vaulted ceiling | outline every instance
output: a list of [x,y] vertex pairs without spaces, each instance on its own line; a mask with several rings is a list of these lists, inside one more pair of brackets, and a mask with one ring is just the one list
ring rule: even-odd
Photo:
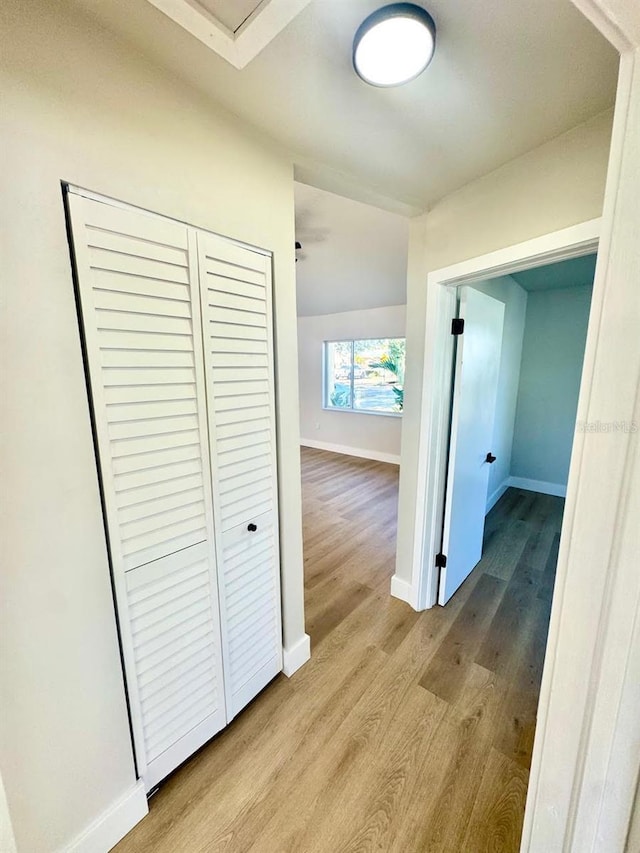
[[[396,89],[377,89],[366,85],[352,72],[351,47],[355,30],[368,13],[385,4],[382,0],[312,0],[240,71],[145,0],[73,0],[108,27],[126,38],[139,50],[256,127],[292,153],[300,180],[358,196],[358,187],[382,198],[380,204],[409,212],[423,210],[444,195],[609,108],[614,100],[618,60],[615,52],[568,0],[427,0],[424,4],[438,23],[436,57],[425,73],[414,81]],[[233,28],[256,3],[202,0]]]
[[404,304],[406,300],[407,255],[409,223],[406,217],[302,184],[295,183],[296,237],[302,245],[296,266],[298,314],[302,316],[324,314]]

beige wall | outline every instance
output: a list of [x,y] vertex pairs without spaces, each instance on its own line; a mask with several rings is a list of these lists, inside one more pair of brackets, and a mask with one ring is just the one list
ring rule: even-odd
[[607,112],[473,182],[439,202],[426,214],[411,220],[407,298],[407,360],[400,482],[398,546],[396,573],[401,580],[411,581],[415,518],[417,460],[424,354],[427,272],[601,216],[613,113]]
[[300,429],[302,442],[318,442],[373,454],[394,461],[399,461],[402,418],[347,411],[330,411],[323,409],[322,368],[323,342],[330,340],[361,339],[387,337],[405,337],[405,306],[394,306],[298,318]]
[[1,588],[0,763],[19,851],[38,853],[60,849],[132,787],[135,778],[118,649],[60,187],[62,179],[275,251],[277,347],[280,354],[277,367],[282,496],[285,645],[291,646],[303,636],[302,582],[292,166],[229,115],[217,110],[61,2],[5,0],[1,9],[3,41],[1,194],[3,309],[2,339],[3,387],[4,490]]

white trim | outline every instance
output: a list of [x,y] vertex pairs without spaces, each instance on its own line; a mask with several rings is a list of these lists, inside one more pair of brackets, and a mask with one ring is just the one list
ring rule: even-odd
[[309,4],[310,0],[263,0],[235,33],[230,30],[218,19],[196,0],[147,0],[153,5],[237,69],[241,70],[253,59]]
[[572,226],[433,271],[428,274],[428,283],[434,283],[458,286],[482,280],[481,276],[489,273],[493,277],[503,276],[565,260],[580,257],[594,252],[597,248],[600,233],[601,219],[597,218]]
[[[574,440],[550,628],[542,684],[521,848],[522,853],[556,850],[566,853],[607,853],[625,850],[640,767],[640,716],[637,712],[640,680],[640,576],[637,570],[640,536],[637,520],[640,509],[640,453],[637,434],[622,431],[612,436],[578,432]],[[577,419],[594,422],[601,420],[634,423],[640,422],[640,338],[632,330],[640,308],[637,285],[640,269],[637,238],[640,204],[640,5],[629,0],[572,0],[622,53],[599,249]]]
[[438,581],[431,583],[435,573],[435,555],[440,550],[444,516],[444,496],[446,477],[452,382],[454,340],[450,332],[451,320],[456,314],[456,293],[454,288],[442,287],[427,288],[427,322],[425,336],[425,368],[420,420],[420,431],[418,450],[415,524],[413,548],[412,586],[415,591],[415,608],[421,610],[433,606],[437,601]]
[[[139,780],[134,787],[128,791],[105,811],[68,845],[60,849],[60,853],[106,853],[110,850],[138,823],[148,814],[148,805],[143,781]],[[95,772],[100,772],[98,767]]]
[[311,655],[310,636],[305,633],[292,647],[283,649],[283,672],[285,676],[290,677],[306,663],[310,660]]
[[506,477],[488,499],[487,501],[485,514],[488,514],[490,511],[505,493],[510,486],[510,477]]
[[365,449],[318,441],[310,439],[300,438],[300,445],[308,448],[324,450],[339,454],[374,460],[396,465],[400,465],[400,456],[398,455],[381,452],[374,450]]
[[416,600],[415,591],[411,584],[400,578],[394,574],[391,579],[390,594],[394,597],[405,602],[415,609]]
[[605,2],[601,0],[572,0],[572,2],[582,13],[621,54],[632,51],[640,46],[640,20],[638,20],[637,9],[633,0],[609,0]]
[[402,418],[402,411],[397,412],[374,410],[346,407],[336,407],[322,404],[322,411],[331,412],[361,415],[370,415],[397,418]]
[[566,497],[567,491],[567,486],[562,484],[542,481],[525,478],[510,476],[507,483],[507,487],[512,487],[534,492],[553,496]]
[[454,316],[457,286],[588,254],[597,249],[600,230],[600,219],[595,219],[431,272],[427,275],[427,301],[420,439],[418,446],[418,468],[411,585],[416,595],[416,610],[431,608],[437,602],[438,574],[435,565],[435,556],[440,547],[443,515],[453,358],[453,339],[450,333],[450,320]]

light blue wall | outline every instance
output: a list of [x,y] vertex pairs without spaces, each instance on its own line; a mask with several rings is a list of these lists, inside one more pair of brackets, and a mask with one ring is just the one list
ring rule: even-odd
[[472,285],[474,288],[504,303],[505,307],[503,338],[492,446],[491,451],[496,457],[496,461],[490,468],[487,509],[489,509],[500,495],[496,493],[510,475],[510,470],[517,402],[527,303],[527,292],[508,275]]
[[526,317],[511,464],[511,476],[566,486],[573,440],[592,289],[591,284],[568,288],[533,292],[528,293]]

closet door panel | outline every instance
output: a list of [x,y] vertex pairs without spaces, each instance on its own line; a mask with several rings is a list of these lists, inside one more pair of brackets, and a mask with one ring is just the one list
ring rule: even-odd
[[[224,705],[224,687],[216,661],[219,654],[220,641],[216,623],[212,616],[213,593],[207,544],[202,544],[126,573],[127,605],[137,679],[145,750],[149,771],[145,779],[151,786],[166,775],[166,760],[155,767],[154,763],[197,725],[206,741],[220,729],[219,711]],[[178,749],[182,761],[186,756]]]
[[208,440],[195,232],[183,224],[72,193],[68,195],[81,313],[113,573],[139,771],[148,790],[226,724]]
[[270,257],[211,235],[198,233],[200,288],[205,347],[209,427],[214,475],[214,497],[218,542],[221,613],[227,690],[227,715],[231,718],[282,669],[280,582],[277,516],[277,492]]
[[257,529],[254,533],[248,530],[248,523],[243,522],[225,533],[222,538],[222,551],[223,577],[221,581],[221,593],[225,609],[228,654],[227,677],[236,713],[260,691],[281,669],[282,646],[280,620],[280,589],[279,585],[277,527],[273,511],[267,511],[261,515],[247,516]]

